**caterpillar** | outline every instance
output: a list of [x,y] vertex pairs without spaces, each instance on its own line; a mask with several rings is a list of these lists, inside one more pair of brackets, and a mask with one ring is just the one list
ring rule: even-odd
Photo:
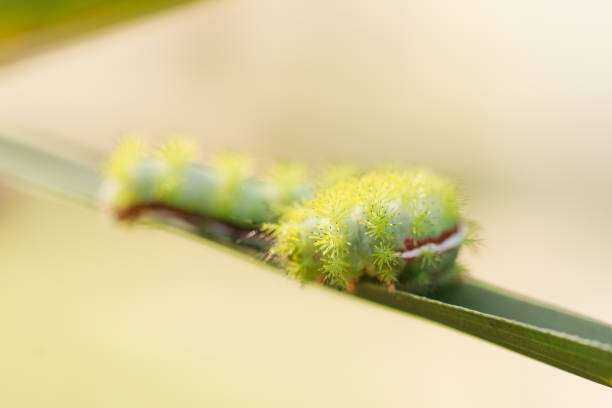
[[242,229],[261,232],[271,239],[272,244],[267,246],[267,257],[286,269],[289,275],[303,282],[316,281],[341,289],[352,290],[359,279],[375,279],[393,289],[396,284],[415,292],[425,292],[454,279],[463,271],[455,261],[460,248],[466,241],[467,227],[461,216],[461,205],[453,183],[424,169],[372,171],[360,174],[345,167],[327,173],[314,188],[305,183],[303,167],[292,164],[273,167],[264,177],[254,178],[252,171],[252,159],[238,155],[217,155],[209,167],[194,162],[194,146],[184,140],[172,139],[150,152],[141,140],[131,139],[123,142],[109,160],[106,169],[107,178],[103,195],[105,201],[121,220],[136,217],[144,210],[170,210],[179,216],[198,215]]

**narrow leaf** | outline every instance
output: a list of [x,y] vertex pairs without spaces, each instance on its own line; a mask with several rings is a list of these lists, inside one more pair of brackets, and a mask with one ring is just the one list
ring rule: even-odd
[[[471,280],[448,289],[446,295],[440,297],[453,299],[451,303],[399,291],[392,294],[379,285],[368,283],[357,286],[356,295],[365,299],[429,319],[488,341],[572,373],[608,386],[612,386],[612,348],[609,342],[600,341],[612,338],[612,327],[608,325],[526,300],[476,281]],[[532,325],[533,321],[545,323],[541,326]],[[500,312],[501,315],[486,313],[493,310]],[[462,304],[471,305],[470,309]],[[454,297],[454,292],[460,293]],[[550,322],[545,319],[551,317]]]
[[[404,312],[410,313],[450,327],[607,386],[612,386],[612,326],[607,324],[520,296],[473,279],[467,279],[461,284],[450,286],[430,297],[426,297],[400,291],[390,292],[386,287],[372,283],[363,283],[357,286],[355,296]],[[24,182],[94,206],[100,179],[94,167],[74,162],[16,142],[0,138],[0,175],[11,180],[16,187]]]
[[4,181],[12,182],[17,187],[24,183],[32,184],[41,189],[94,206],[100,185],[100,177],[96,164],[89,165],[78,163],[26,145],[16,141],[0,137],[0,174]]

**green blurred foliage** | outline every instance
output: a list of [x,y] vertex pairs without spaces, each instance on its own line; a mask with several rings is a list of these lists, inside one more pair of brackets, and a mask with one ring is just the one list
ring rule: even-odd
[[4,39],[42,28],[99,17],[130,15],[140,11],[144,11],[171,4],[185,2],[185,0],[61,0],[57,1],[41,0],[16,1],[11,0],[1,0],[0,5],[0,39]]
[[0,61],[11,60],[36,50],[40,45],[66,38],[110,24],[129,19],[173,5],[187,2],[189,0],[60,0],[56,1],[46,0],[30,0],[24,1],[0,0]]

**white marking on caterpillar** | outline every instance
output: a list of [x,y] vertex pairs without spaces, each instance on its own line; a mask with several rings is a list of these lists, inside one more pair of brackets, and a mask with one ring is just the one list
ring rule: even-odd
[[430,251],[439,254],[459,247],[464,239],[466,234],[466,229],[463,224],[459,224],[456,232],[440,243],[429,243],[414,249],[402,251],[400,252],[400,256],[407,261],[412,260],[416,258],[426,251]]

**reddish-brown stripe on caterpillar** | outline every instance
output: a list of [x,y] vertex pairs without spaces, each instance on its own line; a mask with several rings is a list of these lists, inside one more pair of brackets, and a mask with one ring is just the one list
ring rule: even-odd
[[413,238],[406,238],[404,241],[405,249],[410,250],[415,249],[427,244],[432,243],[438,244],[442,242],[454,234],[458,231],[458,225],[455,225],[454,227],[444,231],[437,237],[428,237],[418,241]]
[[395,252],[399,253],[406,262],[411,261],[417,258],[419,254],[414,255],[416,256],[406,256],[406,252],[414,251],[427,245],[440,245],[448,239],[452,237],[460,232],[460,227],[458,223],[455,226],[449,229],[442,232],[436,237],[431,237],[425,238],[421,240],[416,240],[413,238],[408,238],[404,240],[405,249],[400,249]]

